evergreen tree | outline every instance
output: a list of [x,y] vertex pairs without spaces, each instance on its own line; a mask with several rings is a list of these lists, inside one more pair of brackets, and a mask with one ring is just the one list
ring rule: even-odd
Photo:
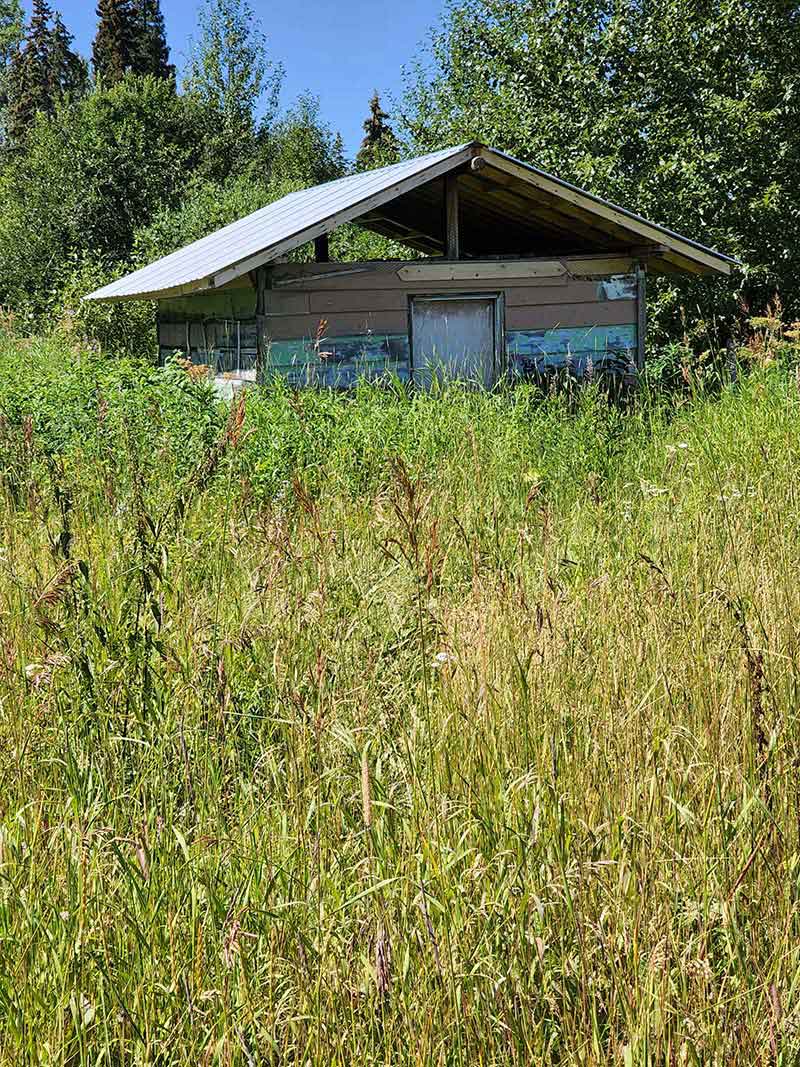
[[96,11],[98,18],[98,25],[92,49],[92,61],[96,77],[106,86],[114,85],[121,80],[127,72],[133,69],[136,50],[136,12],[130,0],[99,0]]
[[88,86],[88,67],[86,61],[72,49],[73,37],[66,27],[60,13],[56,11],[53,17],[49,57],[51,96],[54,101],[64,96],[75,98],[82,96]]
[[34,0],[30,23],[22,47],[14,54],[9,67],[7,82],[7,103],[4,123],[7,141],[12,147],[20,143],[38,114],[52,116],[60,99],[68,94],[74,96],[80,95],[86,88],[87,74],[85,62],[72,50],[72,37],[67,30],[59,13],[53,13],[46,0]]
[[378,91],[375,90],[369,104],[370,114],[363,124],[365,135],[356,158],[356,169],[361,171],[380,166],[384,166],[397,161],[399,154],[399,143],[387,120],[389,116],[381,107]]
[[161,9],[160,0],[138,0],[134,12],[134,41],[131,67],[136,74],[149,74],[155,77],[175,80],[175,66],[169,63],[169,49],[167,45],[163,13]]
[[52,12],[46,0],[34,0],[30,22],[22,48],[13,57],[9,73],[8,131],[10,140],[15,141],[20,139],[31,124],[37,112],[50,113],[52,100],[52,86],[50,64],[50,23]]
[[7,110],[9,102],[9,76],[11,63],[17,52],[24,35],[24,20],[20,0],[0,0],[0,140],[4,141],[6,137],[5,132],[7,124]]

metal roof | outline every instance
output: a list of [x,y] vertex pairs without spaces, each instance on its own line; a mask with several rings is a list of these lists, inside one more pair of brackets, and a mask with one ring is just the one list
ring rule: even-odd
[[[728,273],[736,261],[494,149],[473,142],[295,192],[94,292],[86,299],[107,300],[158,298],[219,288],[344,223],[356,220],[364,227],[395,237],[425,252],[444,251],[443,178],[447,174],[458,170],[463,253],[468,256],[546,254],[627,248],[646,245],[659,250],[667,269]],[[478,157],[482,170],[469,165]]]

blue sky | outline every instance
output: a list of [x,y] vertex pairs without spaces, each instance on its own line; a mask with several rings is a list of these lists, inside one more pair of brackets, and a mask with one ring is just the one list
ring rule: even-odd
[[[441,13],[443,0],[278,0],[251,0],[268,38],[273,57],[283,63],[286,73],[282,103],[286,105],[305,89],[320,97],[324,119],[341,132],[349,155],[355,154],[362,135],[361,126],[367,113],[368,99],[376,87],[389,104],[391,94],[398,95],[402,87],[402,66],[413,60]],[[172,59],[180,69],[187,55],[189,39],[196,30],[197,4],[186,0],[161,0]],[[60,10],[80,52],[88,57],[96,26],[95,0],[51,0],[52,5]]]

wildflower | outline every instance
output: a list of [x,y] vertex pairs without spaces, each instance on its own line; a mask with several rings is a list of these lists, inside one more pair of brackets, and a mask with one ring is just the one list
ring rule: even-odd
[[80,996],[80,1007],[83,1023],[86,1026],[90,1025],[96,1017],[96,1010],[94,1006],[86,995],[82,993]]
[[666,447],[666,452],[668,456],[673,457],[677,455],[679,451],[684,451],[688,450],[689,446],[686,442],[679,442],[675,444],[668,444]]
[[454,661],[454,657],[449,653],[445,651],[440,651],[434,656],[432,664],[433,668],[439,668]]
[[710,981],[712,974],[711,967],[707,958],[703,957],[687,961],[685,969],[688,976],[692,977],[698,980]]
[[641,493],[646,496],[658,496],[663,495],[669,491],[665,488],[659,487],[642,479],[640,482]]
[[32,663],[25,666],[25,673],[27,681],[35,688],[42,684],[46,671],[44,664]]
[[650,969],[654,972],[665,972],[669,970],[669,957],[666,939],[661,939],[654,947],[650,955],[649,962]]

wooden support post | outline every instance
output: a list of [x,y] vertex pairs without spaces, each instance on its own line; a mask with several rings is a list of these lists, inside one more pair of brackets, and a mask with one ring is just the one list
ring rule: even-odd
[[459,209],[457,175],[450,173],[445,176],[445,220],[446,242],[446,259],[451,260],[458,260],[460,256],[459,217]]
[[271,288],[272,272],[270,267],[262,266],[251,272],[251,282],[256,290],[256,315],[257,335],[256,382],[264,383],[269,354],[269,341],[267,327],[267,292]]
[[325,262],[329,262],[329,235],[325,233],[315,239],[314,243],[315,261],[320,263]]
[[646,268],[640,263],[636,266],[637,319],[637,369],[640,373],[644,369],[647,319],[646,294]]

